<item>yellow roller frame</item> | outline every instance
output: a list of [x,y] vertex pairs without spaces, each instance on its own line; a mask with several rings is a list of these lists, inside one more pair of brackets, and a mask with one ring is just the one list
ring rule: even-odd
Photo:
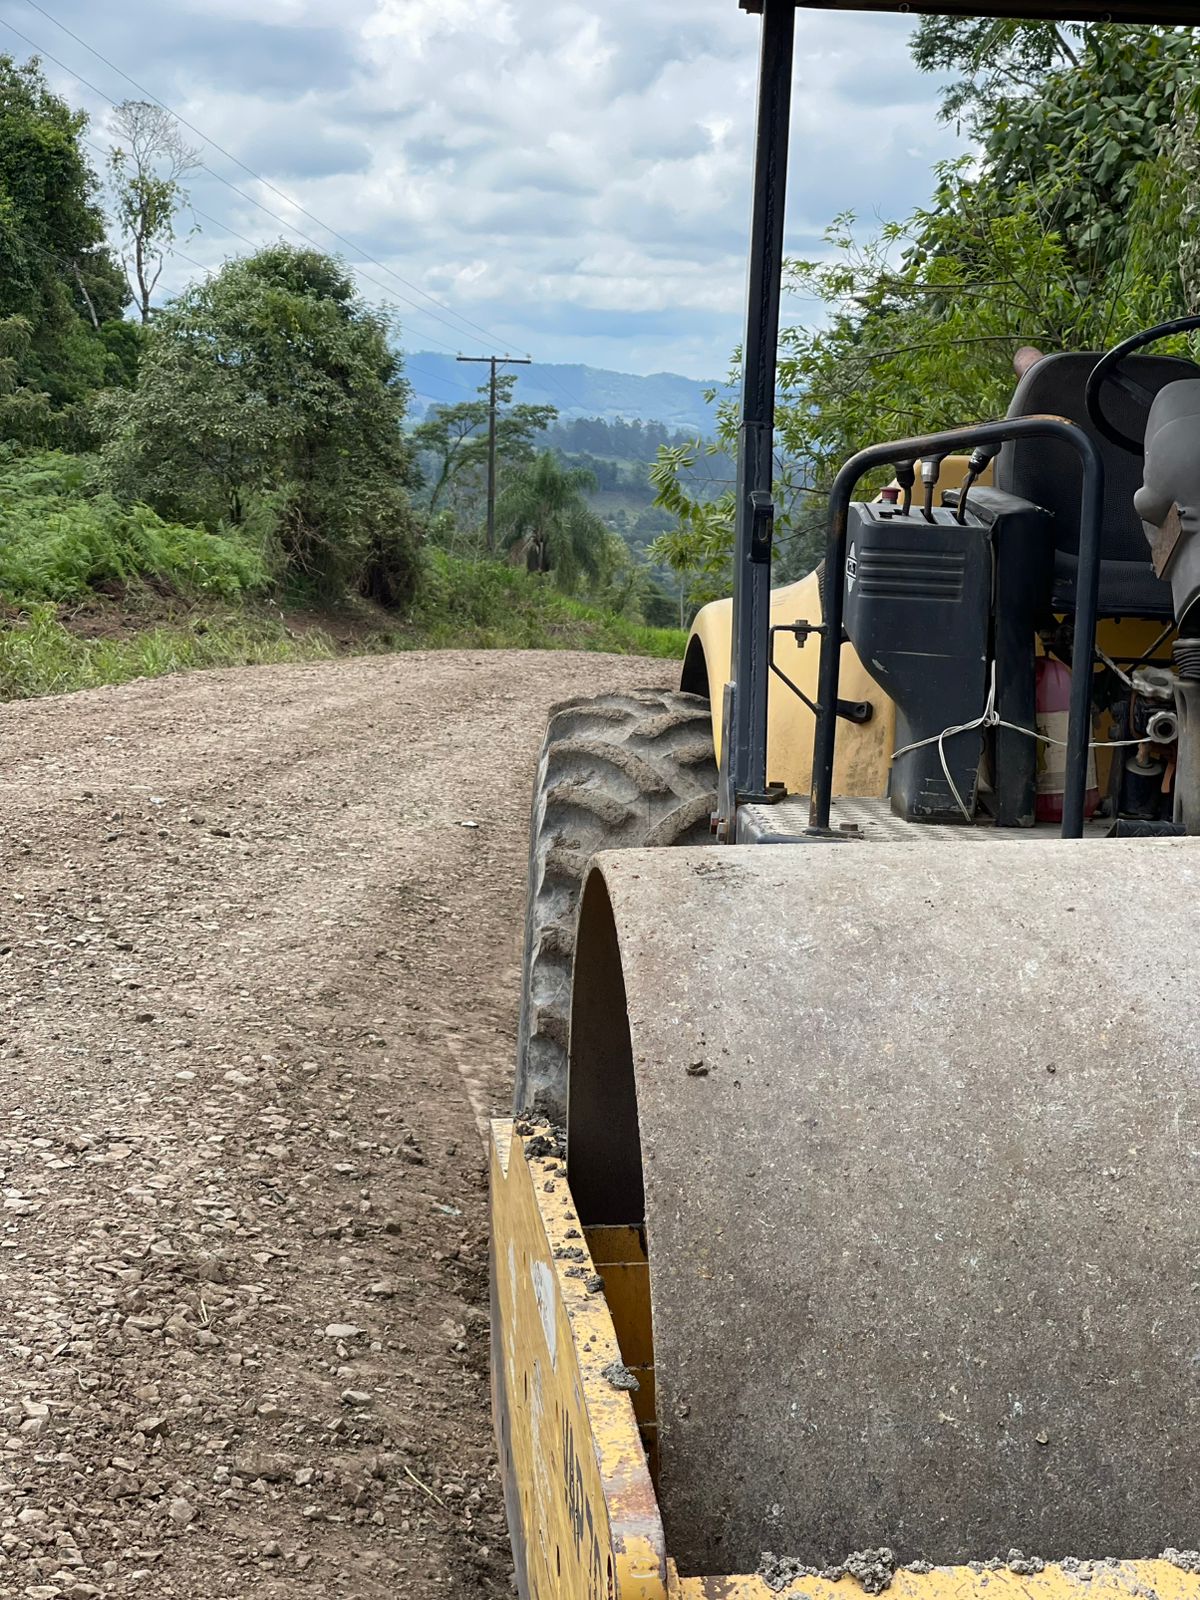
[[570,1196],[561,1161],[528,1156],[511,1120],[492,1123],[491,1160],[493,1335],[492,1347],[493,1407],[515,1564],[527,1600],[663,1600],[667,1593],[665,1543],[652,1482],[630,1391],[615,1387],[604,1374],[623,1363],[606,1296],[590,1287],[597,1269]]
[[[758,1575],[681,1577],[668,1555],[653,1482],[654,1425],[648,1267],[634,1228],[582,1228],[570,1193],[562,1160],[530,1153],[511,1120],[498,1119],[491,1124],[493,1410],[521,1600],[781,1600],[862,1600],[863,1590],[854,1579],[803,1578],[779,1592]],[[1037,1576],[971,1567],[936,1568],[926,1574],[898,1571],[886,1595],[891,1600],[1200,1600],[1200,1579],[1165,1560],[1077,1563],[1077,1570],[1052,1564]],[[613,1386],[623,1367],[639,1379],[636,1392]]]

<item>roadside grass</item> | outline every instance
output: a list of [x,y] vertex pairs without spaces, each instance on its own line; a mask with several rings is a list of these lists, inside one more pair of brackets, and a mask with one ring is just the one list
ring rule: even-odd
[[587,650],[682,659],[687,635],[682,630],[650,627],[560,593],[544,578],[496,561],[462,559],[433,548],[425,553],[423,579],[400,648],[460,648],[464,647]]
[[0,700],[24,699],[196,669],[417,649],[492,648],[587,650],[681,658],[686,636],[678,630],[654,628],[559,592],[548,579],[498,561],[466,558],[426,546],[416,599],[405,613],[388,612],[362,601],[315,612],[300,594],[281,600],[272,584],[269,564],[245,529],[213,531],[166,521],[144,506],[125,507],[95,489],[87,459],[54,452],[25,455],[0,446]]
[[678,630],[652,628],[560,594],[543,579],[494,562],[461,560],[434,550],[428,553],[419,601],[402,617],[362,604],[337,614],[261,607],[249,601],[233,607],[205,601],[191,607],[163,604],[156,592],[131,583],[113,601],[100,600],[85,610],[7,595],[7,620],[0,620],[0,701],[33,698],[204,668],[331,659],[340,656],[426,649],[487,648],[584,650],[681,660],[687,635]]
[[325,659],[338,654],[333,640],[317,629],[295,634],[278,621],[234,615],[150,626],[125,637],[83,638],[61,622],[54,605],[37,604],[0,628],[0,700],[26,699],[198,669],[263,663]]

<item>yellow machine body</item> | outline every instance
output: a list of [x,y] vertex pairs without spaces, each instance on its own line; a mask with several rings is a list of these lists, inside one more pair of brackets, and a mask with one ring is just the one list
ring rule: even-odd
[[[857,1580],[805,1577],[779,1589],[757,1574],[696,1577],[679,1574],[666,1548],[655,1492],[654,1379],[648,1268],[637,1228],[582,1227],[561,1161],[555,1155],[534,1155],[511,1119],[492,1123],[490,1164],[493,1256],[493,1407],[521,1600],[780,1600],[863,1600]],[[937,1567],[926,1573],[898,1570],[886,1594],[895,1600],[1198,1600],[1200,1579],[1168,1560],[1050,1564],[1041,1573],[1021,1574],[993,1565]],[[613,1386],[627,1372],[639,1383],[636,1391]]]
[[[851,797],[885,796],[895,736],[895,707],[864,666],[850,643],[843,645],[839,695],[843,699],[869,701],[874,713],[867,723],[844,722],[838,729],[833,780],[833,794]],[[724,597],[703,607],[692,621],[680,687],[710,698],[715,749],[720,760],[722,737],[721,719],[725,686],[730,674],[733,599]],[[771,673],[768,692],[767,776],[770,783],[782,783],[789,794],[808,794],[815,722],[812,712],[776,673]],[[816,572],[772,590],[770,625],[782,628],[800,620],[818,623],[823,616],[818,577]],[[774,664],[811,700],[816,701],[820,638],[814,634],[801,646],[792,634],[774,635]],[[1162,630],[1158,624],[1133,619],[1102,620],[1097,635],[1098,646],[1112,657],[1135,657],[1150,648]],[[942,465],[940,483],[942,490],[959,488],[967,471],[966,457],[948,457]],[[991,483],[990,466],[979,481]],[[1106,761],[1101,763],[1101,782],[1106,778]]]

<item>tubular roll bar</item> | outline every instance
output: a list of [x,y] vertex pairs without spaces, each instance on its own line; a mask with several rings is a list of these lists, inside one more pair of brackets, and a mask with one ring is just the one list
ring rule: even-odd
[[873,446],[857,453],[841,468],[831,492],[825,563],[825,601],[818,680],[810,827],[824,832],[829,829],[843,627],[848,512],[854,488],[863,475],[879,466],[1033,437],[1050,437],[1072,446],[1080,457],[1083,475],[1076,581],[1072,674],[1061,837],[1082,838],[1091,724],[1092,669],[1098,607],[1101,519],[1104,489],[1103,463],[1095,443],[1079,426],[1062,418],[1044,415],[1004,420]]

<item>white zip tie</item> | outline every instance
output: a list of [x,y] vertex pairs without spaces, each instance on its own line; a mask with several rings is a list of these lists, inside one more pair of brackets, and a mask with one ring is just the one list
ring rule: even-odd
[[[950,773],[946,758],[944,741],[949,737],[962,733],[1001,727],[1046,744],[1067,748],[1068,742],[1004,720],[995,709],[996,685],[996,663],[991,664],[990,684],[987,701],[983,713],[978,717],[966,723],[945,728],[941,733],[909,744],[894,751],[891,759],[893,763],[900,757],[933,744],[937,745],[942,770],[951,793],[960,812],[967,823],[973,824],[975,818],[964,802]],[[1088,750],[1137,746],[1147,742],[1144,738],[1117,741],[1107,740],[1089,741]]]

